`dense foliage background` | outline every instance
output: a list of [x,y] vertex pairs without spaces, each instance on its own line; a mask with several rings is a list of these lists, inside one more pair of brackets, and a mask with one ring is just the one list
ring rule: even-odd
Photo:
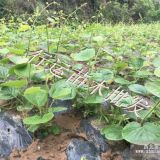
[[[155,21],[159,21],[160,19],[160,1],[158,0],[25,0],[27,1],[21,0],[0,0],[0,14],[1,18],[5,16],[7,18],[11,16],[12,15],[19,16],[25,13],[26,15],[28,14],[32,14],[39,11],[46,6],[51,3],[46,9],[46,14],[42,14],[44,15],[55,16],[55,12],[61,12],[58,14],[63,14],[67,15],[72,12],[77,8],[81,6],[82,6],[80,10],[76,13],[77,18],[81,18],[82,20],[86,19],[91,21],[112,22],[112,23],[125,22],[129,23],[130,22],[145,22],[149,23]],[[43,16],[41,20],[44,19]]]

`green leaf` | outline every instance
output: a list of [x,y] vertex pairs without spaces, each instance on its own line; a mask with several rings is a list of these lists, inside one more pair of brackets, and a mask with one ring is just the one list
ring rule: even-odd
[[142,70],[138,71],[137,71],[134,76],[140,78],[147,78],[149,76],[153,75],[150,71]]
[[30,125],[28,129],[28,132],[29,130],[32,134],[33,133],[41,126],[38,124],[36,125]]
[[33,75],[32,80],[34,81],[43,82],[41,81],[46,81],[50,79],[52,79],[53,75],[47,71],[43,70],[37,70],[36,72],[35,68],[34,68],[31,75]]
[[13,56],[9,58],[10,61],[16,64],[23,64],[28,62],[28,58],[20,56]]
[[24,96],[29,102],[38,107],[42,107],[43,106],[47,103],[48,99],[48,95],[46,90],[44,90],[39,87],[33,87],[26,89],[24,93]]
[[131,59],[130,66],[136,69],[140,69],[143,65],[144,61],[142,58],[134,58],[136,59]]
[[123,128],[122,133],[122,137],[127,141],[134,144],[140,145],[155,144],[159,144],[160,142],[160,126],[158,126],[153,123],[145,123],[142,127],[139,123],[135,122],[132,122],[128,124]]
[[148,93],[147,89],[143,86],[138,84],[133,84],[128,87],[131,91],[132,91],[139,94],[143,95],[147,95]]
[[0,54],[5,55],[9,53],[9,50],[6,48],[2,48],[4,49],[0,49]]
[[158,77],[160,77],[160,67],[159,67],[155,69],[154,74],[155,75]]
[[0,78],[2,78],[3,79],[8,77],[8,70],[9,72],[8,68],[1,66],[0,67]]
[[9,87],[3,87],[1,88],[0,89],[0,99],[5,100],[9,100],[14,98],[18,96],[19,92],[19,90],[15,88]]
[[14,46],[15,47],[10,47],[9,49],[10,53],[17,55],[24,55],[24,54],[26,50],[25,49],[21,49],[17,48]]
[[49,92],[51,97],[55,99],[67,100],[72,99],[76,96],[76,90],[69,82],[68,84],[65,80],[61,80],[57,82],[53,85],[52,86]]
[[36,125],[46,123],[50,121],[50,119],[51,121],[54,116],[53,113],[49,112],[50,113],[47,113],[42,116],[37,115],[29,117],[23,119],[24,124],[31,125]]
[[27,80],[11,80],[13,81],[8,81],[4,83],[1,83],[0,86],[4,86],[11,87],[20,88],[26,86],[28,84]]
[[132,83],[127,80],[121,77],[118,78],[117,79],[116,77],[115,82],[122,85],[128,85]]
[[61,131],[61,128],[59,126],[55,125],[54,125],[49,129],[50,133],[51,133],[55,135],[59,135]]
[[79,64],[75,64],[74,66],[71,67],[75,70],[81,70],[84,66],[85,65],[78,63]]
[[103,128],[101,132],[103,132],[101,133],[105,135],[105,139],[106,138],[109,140],[122,140],[123,139],[122,135],[122,131],[123,127],[118,125],[108,125],[107,127]]
[[125,69],[128,68],[128,63],[127,63],[123,61],[119,61],[115,63],[114,66],[115,70],[117,70],[117,72],[121,72],[120,71]]
[[129,96],[129,97],[122,99],[119,103],[121,107],[126,107],[131,105],[134,104],[134,100],[133,97]]
[[77,61],[88,61],[94,58],[95,56],[95,49],[91,48],[92,49],[87,49],[83,50],[78,53],[74,54],[71,55],[74,60]]
[[148,91],[149,92],[156,96],[160,98],[160,81],[155,81],[153,82],[147,82],[145,85],[145,86]]
[[96,81],[99,82],[103,81],[107,82],[111,82],[109,81],[113,80],[114,75],[113,72],[107,69],[101,69],[95,72],[90,73],[90,75],[91,79]]
[[141,119],[144,119],[147,115],[147,118],[151,117],[152,113],[150,110],[141,110],[137,112],[137,113]]
[[16,107],[18,111],[22,111],[20,112],[27,111],[31,111],[33,109],[33,105],[31,104],[27,101],[27,102],[22,105],[19,105]]
[[61,90],[57,89],[55,91],[54,93],[53,91],[52,98],[57,99],[62,99],[67,96],[71,94],[72,90],[71,88],[61,88]]
[[90,95],[87,97],[86,98],[84,101],[84,103],[89,104],[100,104],[104,102],[105,102],[105,98],[101,96],[98,94],[92,94],[94,95]]
[[160,67],[160,57],[156,57],[153,61],[153,65],[156,67]]
[[19,76],[20,77],[32,77],[34,74],[35,73],[35,69],[33,65],[29,64],[28,64],[24,66],[22,66],[18,65],[14,67],[14,70],[15,74]]
[[[143,119],[147,116],[146,115],[149,115],[147,117],[149,118],[150,116],[151,118],[152,112],[149,111],[151,110],[139,110],[141,111],[137,111],[137,113],[139,117],[138,118]],[[137,115],[136,116],[134,112],[126,112],[127,116],[131,119],[137,120]],[[149,114],[149,113],[150,113],[151,114]]]
[[49,110],[49,112],[56,113],[57,112],[61,112],[67,110],[67,108],[65,107],[50,107]]
[[42,122],[40,123],[46,123],[50,121],[50,119],[51,121],[54,116],[54,114],[50,112],[45,114],[44,114],[42,118]]

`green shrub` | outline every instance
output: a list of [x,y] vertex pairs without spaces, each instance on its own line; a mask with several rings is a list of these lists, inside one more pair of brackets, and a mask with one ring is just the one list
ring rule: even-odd
[[137,0],[134,4],[131,9],[132,15],[133,20],[136,21],[142,20],[142,21],[146,22],[159,21],[160,19],[160,3],[159,1],[151,0]]
[[1,19],[4,14],[5,14],[6,10],[5,11],[6,0],[0,0],[0,17]]
[[31,1],[27,0],[23,1],[25,0],[7,0],[6,6],[12,13],[21,14],[26,12],[31,13],[35,12],[34,11],[34,7],[35,9],[36,1],[34,0],[29,0]]
[[[79,7],[85,3],[87,4],[77,11],[72,15],[71,20],[79,18],[78,19],[78,21],[84,20],[99,21],[105,20],[105,22],[109,22],[116,23],[123,22],[127,23],[132,22],[144,22],[149,23],[155,21],[160,21],[160,1],[158,0],[90,0],[84,1],[86,0],[68,0],[62,1],[54,0],[25,0],[27,1],[21,0],[0,0],[0,17],[2,18],[3,16],[8,17],[10,17],[10,15],[15,15],[19,17],[23,17],[25,16],[27,17],[23,19],[26,19],[34,13],[35,15],[38,10],[41,12],[48,4],[52,3],[43,13],[39,19],[39,23],[45,23],[46,21],[46,17],[53,17],[53,18],[57,17],[57,13],[62,13],[67,16],[68,15],[74,11]],[[56,15],[55,17],[55,13],[56,11]]]
[[116,1],[111,1],[107,3],[106,6],[102,7],[102,12],[105,19],[109,22],[115,22],[113,23],[122,22],[126,22],[130,21],[130,16],[131,18],[128,8],[128,4],[122,4]]

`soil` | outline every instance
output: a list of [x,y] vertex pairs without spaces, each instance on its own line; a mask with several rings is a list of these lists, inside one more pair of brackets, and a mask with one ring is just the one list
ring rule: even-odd
[[[78,132],[79,122],[80,124],[81,117],[73,114],[72,113],[70,114],[64,114],[56,117],[54,121],[56,123],[63,129],[60,135],[57,136],[51,135],[44,139],[38,139],[34,141],[33,142],[26,151],[15,151],[10,155],[9,160],[55,160],[67,160],[66,153],[66,149],[68,145],[73,138],[78,138],[87,140],[86,135]],[[101,155],[102,160],[123,160],[120,155],[116,155],[111,153],[111,151],[106,152]]]
[[65,152],[66,148],[69,143],[71,139],[69,135],[69,131],[67,134],[67,132],[57,136],[48,136],[46,139],[42,140],[38,140],[34,141],[28,149],[27,151],[22,151],[20,152],[16,151],[11,154],[10,159],[11,160],[36,160],[40,157],[42,157],[46,160],[66,160],[67,158]]

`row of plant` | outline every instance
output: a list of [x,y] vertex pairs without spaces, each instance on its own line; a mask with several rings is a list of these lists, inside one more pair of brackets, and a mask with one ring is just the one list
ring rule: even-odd
[[[64,26],[61,28],[49,27],[46,25],[38,26],[33,28],[26,24],[22,23],[16,24],[11,22],[7,24],[1,23],[0,28],[2,32],[0,39],[0,54],[1,58],[0,63],[0,99],[7,100],[10,104],[1,108],[5,110],[11,108],[15,109],[20,112],[24,117],[23,121],[28,127],[29,131],[34,132],[40,128],[45,128],[48,133],[52,132],[57,134],[57,128],[53,124],[54,113],[65,110],[64,106],[54,107],[49,103],[49,99],[56,100],[73,100],[73,107],[81,109],[85,116],[96,115],[107,124],[102,131],[106,138],[112,140],[120,140],[124,139],[135,144],[158,143],[160,138],[159,124],[160,110],[159,112],[160,98],[160,67],[159,38],[160,34],[159,29],[159,24],[124,26],[126,25],[106,26],[98,24],[89,25],[84,23],[80,26]],[[121,102],[126,106],[134,104],[133,96],[138,95],[144,96],[151,104],[151,108],[141,111],[137,116],[133,113],[125,112],[122,108],[111,105],[104,109],[101,104],[105,102],[106,97],[113,90],[120,86],[132,95]],[[71,73],[63,73],[61,80],[51,75],[50,68],[55,62],[64,67],[68,65],[71,72],[75,70],[81,70],[83,67],[88,69],[87,82],[83,85],[79,87],[66,80]],[[92,94],[90,86],[94,83],[100,83],[103,81],[107,88],[101,88]],[[44,56],[49,56],[51,57],[39,64]],[[37,51],[40,55],[32,59]]]

